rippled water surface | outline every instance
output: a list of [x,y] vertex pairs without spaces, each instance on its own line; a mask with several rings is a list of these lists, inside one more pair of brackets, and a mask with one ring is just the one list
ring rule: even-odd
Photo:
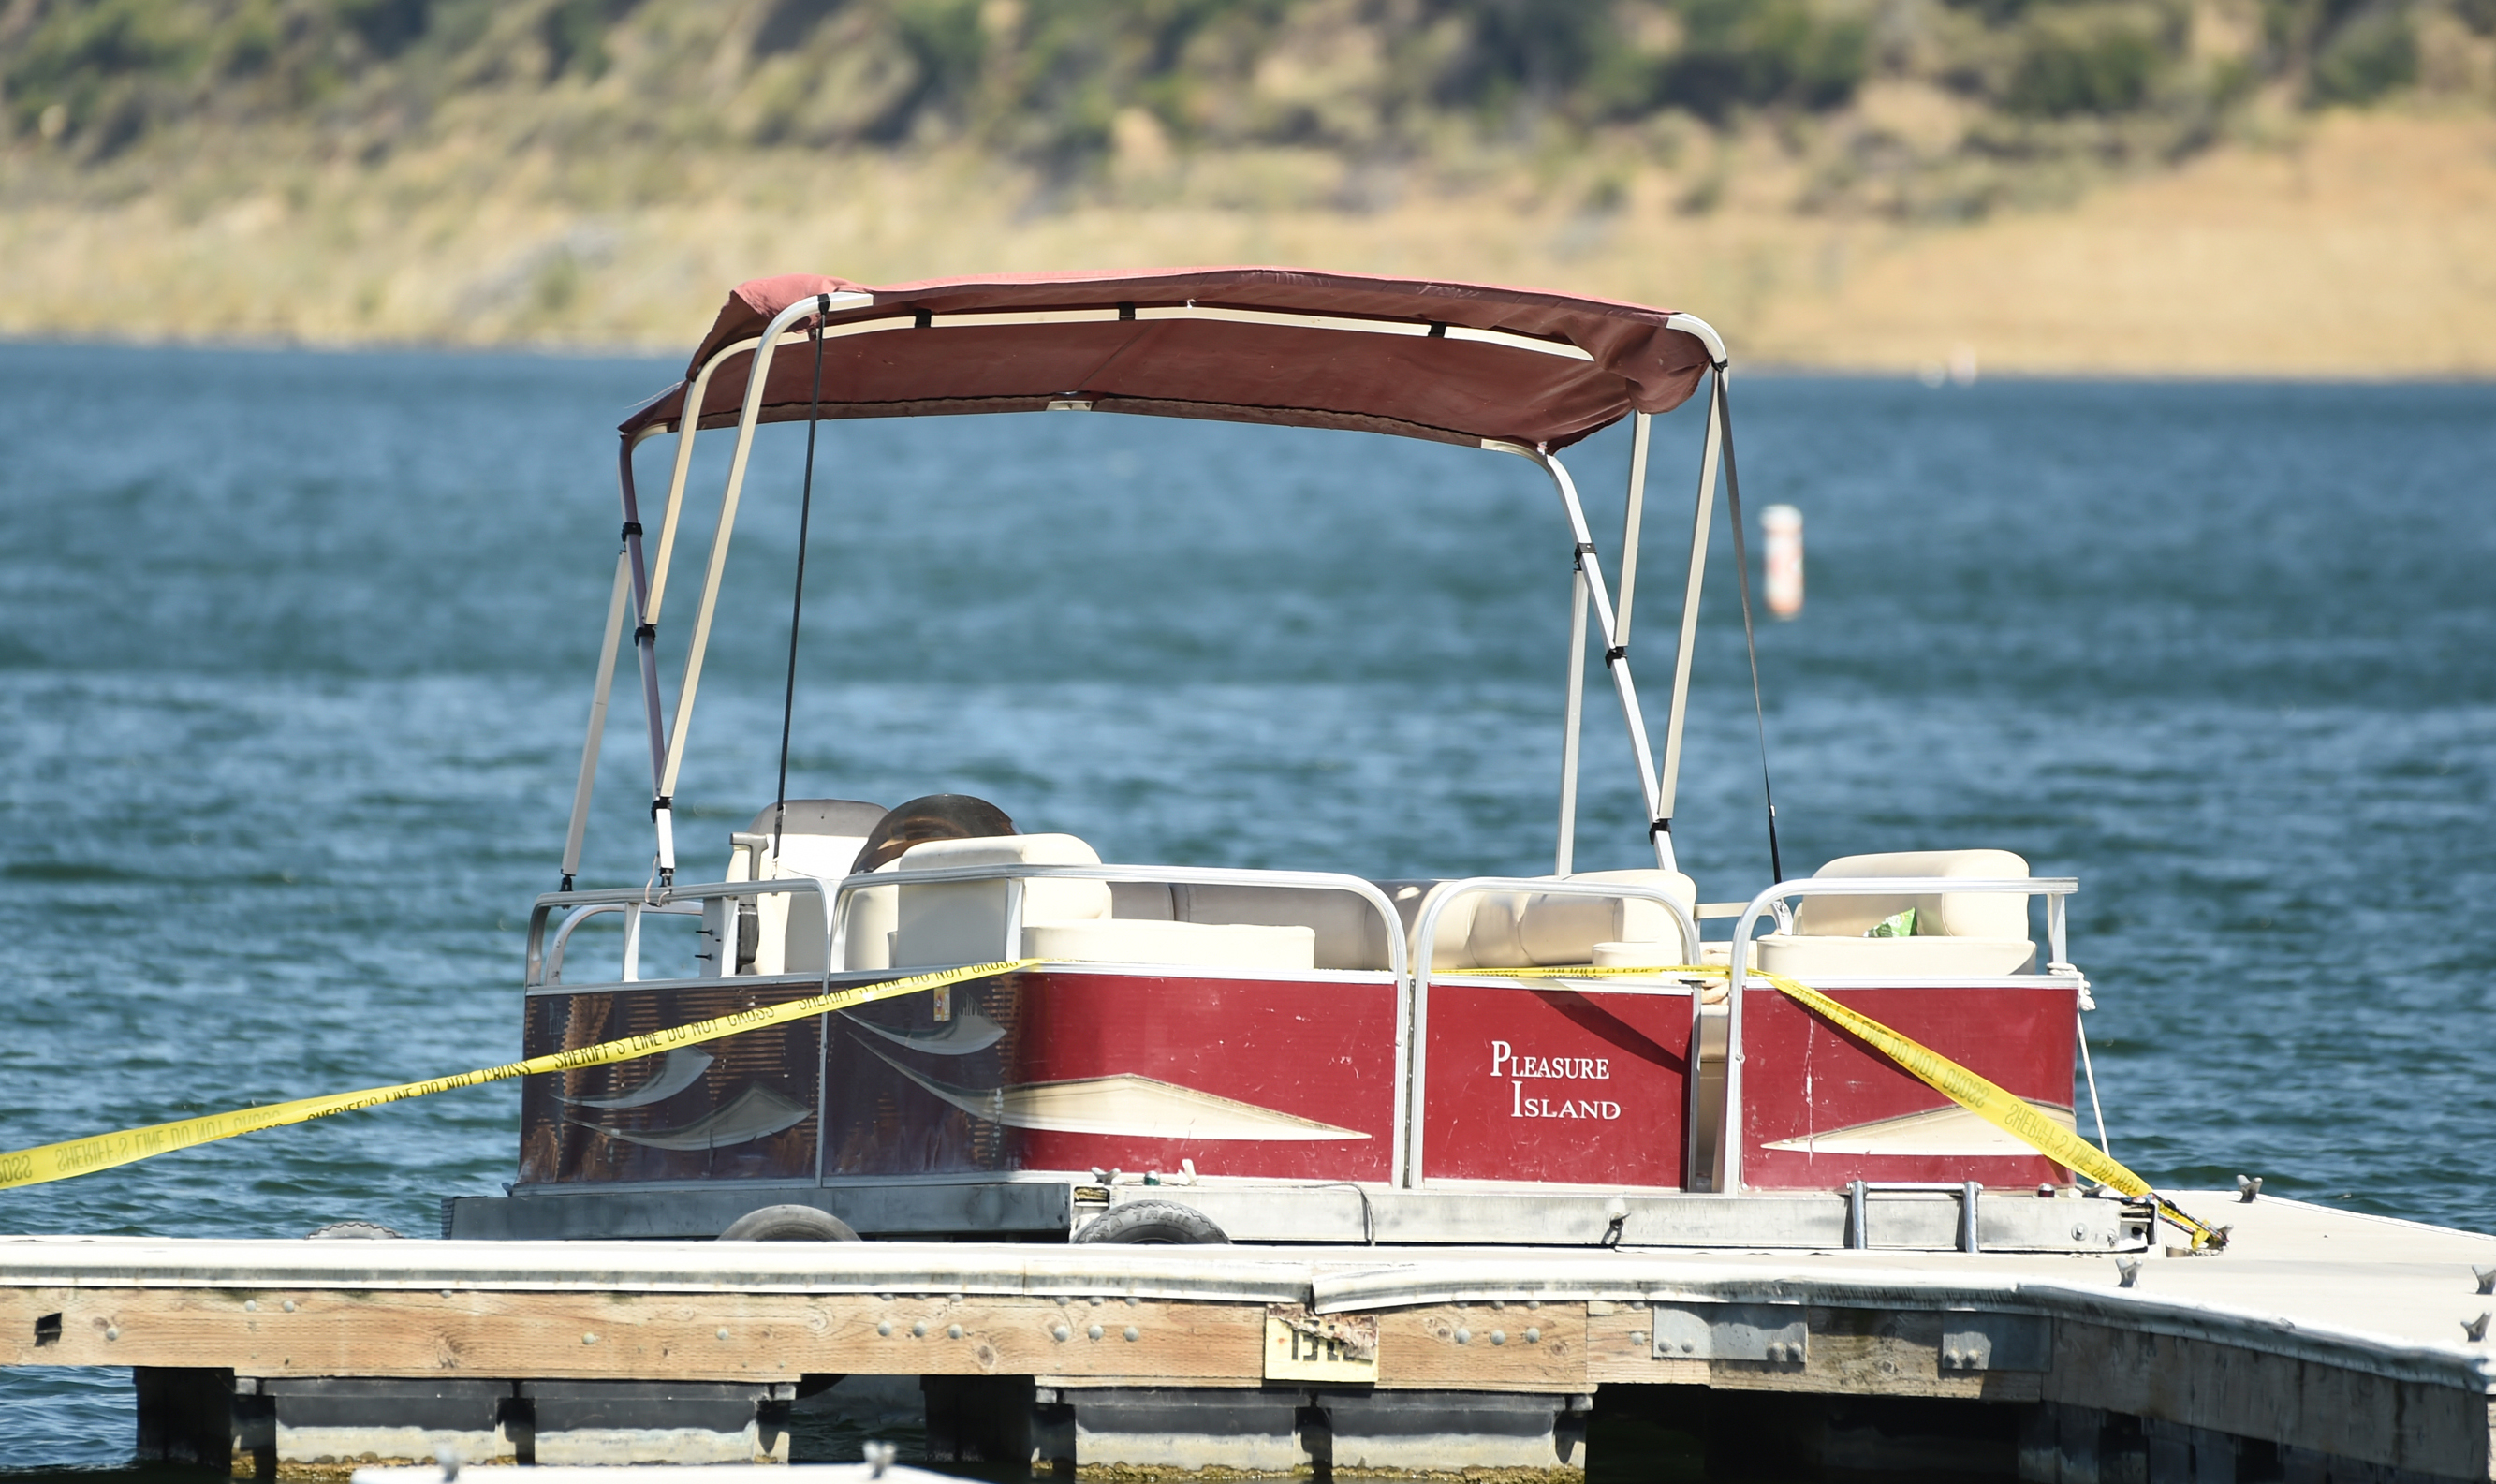
[[[1804,510],[1812,590],[1801,618],[1762,628],[1761,658],[1789,874],[1862,850],[2001,845],[2081,882],[2073,953],[2098,986],[2091,1032],[2115,1152],[2154,1180],[2194,1185],[2260,1172],[2273,1190],[2485,1231],[2496,1222],[2485,1153],[2496,1120],[2496,389],[2011,384],[1963,389],[1764,378],[1738,389],[1745,497]],[[0,1143],[9,1147],[504,1060],[516,1053],[520,932],[532,896],[554,885],[614,544],[611,424],[674,371],[653,361],[61,348],[0,345],[0,401],[15,412],[0,464],[0,911],[12,970],[0,1005]],[[791,792],[883,800],[952,789],[997,800],[1027,829],[1073,831],[1113,860],[1343,869],[1380,877],[1549,869],[1570,553],[1548,489],[1517,459],[1360,435],[1058,415],[827,427]],[[0,1230],[285,1236],[347,1216],[429,1233],[441,1195],[496,1191],[515,1161],[515,1091],[506,1085],[267,1133],[0,1197]],[[796,518],[797,434],[784,428],[758,458],[680,795],[685,854],[702,863],[771,795]],[[1680,836],[1704,898],[1743,898],[1767,882],[1756,746],[1730,583],[1706,604]],[[115,1468],[131,1451],[126,1373],[0,1372],[0,1468]],[[1668,419],[1636,629],[1649,695],[1665,692],[1696,421]],[[646,752],[627,690],[607,748],[585,878],[605,885],[647,875]],[[1595,696],[1579,868],[1639,864],[1640,815],[1617,719]],[[1626,440],[1615,430],[1572,455],[1612,561]],[[673,658],[692,604],[680,580],[667,620]]]

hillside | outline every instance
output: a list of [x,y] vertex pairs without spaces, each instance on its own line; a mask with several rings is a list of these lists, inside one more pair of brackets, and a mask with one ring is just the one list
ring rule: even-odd
[[1719,322],[1753,362],[1900,370],[1976,358],[1993,369],[2310,374],[2487,374],[2496,355],[2496,0],[1660,0],[1606,6],[1544,0],[6,0],[0,39],[0,333],[682,346],[730,281],[802,267],[876,281],[987,268],[1252,260],[1538,281],[1690,306]]

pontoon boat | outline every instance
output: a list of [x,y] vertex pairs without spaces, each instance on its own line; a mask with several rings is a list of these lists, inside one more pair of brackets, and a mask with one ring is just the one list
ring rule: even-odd
[[[1709,902],[1677,865],[1673,825],[1702,575],[1720,486],[1741,536],[1723,340],[1695,316],[1536,290],[1258,268],[978,277],[872,288],[806,274],[753,281],[733,292],[677,385],[621,424],[622,539],[560,883],[530,918],[524,997],[528,1056],[952,966],[1036,960],[1022,968],[624,1063],[528,1079],[515,1184],[505,1197],[447,1201],[446,1233],[485,1237],[908,1236],[1072,1241],[1374,1242],[2110,1250],[2145,1241],[2143,1209],[2081,1196],[2072,1174],[1781,994],[1764,974],[1802,981],[1994,1081],[2068,1129],[2086,984],[2065,948],[2067,879],[2037,877],[2010,851],[1972,849],[1858,855]],[[1005,805],[943,792],[894,805],[755,795],[752,826],[696,847],[713,879],[679,867],[674,800],[752,452],[763,426],[1048,410],[1345,429],[1460,445],[1515,461],[1518,498],[1553,502],[1552,553],[1575,560],[1555,860],[1547,877],[1371,880],[1338,873],[1104,862],[1076,836],[1017,826]],[[1706,418],[1660,750],[1653,746],[1626,644],[1653,419],[1700,395]],[[609,691],[625,651],[635,658],[650,754],[653,869],[645,883],[577,884]],[[1652,868],[1575,870],[1578,748],[1590,626],[1635,758]],[[1609,577],[1562,453],[1623,417],[1634,421],[1624,537]],[[700,432],[734,439],[689,624],[668,603]],[[693,977],[645,977],[641,943],[660,930],[696,935]],[[620,970],[586,983],[575,930],[620,917]],[[672,708],[662,704],[661,658],[682,633]],[[655,469],[667,492],[650,520],[638,489]]]

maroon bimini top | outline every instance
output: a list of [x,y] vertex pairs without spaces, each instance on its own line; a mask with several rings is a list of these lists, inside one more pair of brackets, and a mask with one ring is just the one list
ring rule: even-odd
[[[1669,412],[1693,394],[1710,360],[1699,337],[1668,327],[1669,310],[1539,290],[1262,267],[1228,267],[1110,273],[1006,274],[873,287],[804,273],[754,280],[735,289],[695,352],[683,382],[637,409],[621,426],[628,437],[654,426],[675,427],[692,379],[720,348],[758,337],[777,312],[819,294],[867,292],[873,304],[833,309],[827,327],[875,321],[892,328],[824,339],[820,403],[813,402],[814,346],[784,344],[772,358],[761,414],[763,421],[804,420],[813,404],[827,418],[1045,410],[1052,401],[1084,400],[1096,410],[1366,430],[1467,444],[1489,438],[1564,448],[1632,412]],[[1170,306],[1320,316],[1432,328],[1425,333],[1380,333],[1312,326],[1151,316]],[[745,394],[751,351],[730,357],[707,383],[698,426],[733,426]],[[1494,331],[1583,351],[1584,360],[1451,334],[1458,330]],[[977,316],[1088,309],[1101,317],[1076,322],[980,323]]]

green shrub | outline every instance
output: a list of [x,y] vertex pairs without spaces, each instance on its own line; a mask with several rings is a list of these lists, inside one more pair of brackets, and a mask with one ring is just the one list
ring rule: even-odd
[[2369,103],[2416,81],[2418,62],[2416,34],[2406,14],[2395,11],[2381,11],[2358,16],[2339,28],[2316,58],[2312,68],[2310,97],[2318,105]]
[[2034,28],[2012,75],[2004,103],[2013,112],[2030,116],[2058,117],[2080,113],[2114,114],[2137,109],[2145,100],[2167,58],[2155,39],[2129,25],[2106,25],[2083,32],[2051,25]]
[[1785,103],[1817,110],[1850,102],[1868,70],[1868,27],[1857,18],[1825,16],[1797,0],[1685,0],[1679,8],[1688,28],[1687,44],[1662,67],[1655,101],[1684,108],[1710,119],[1721,119],[1737,107]]

